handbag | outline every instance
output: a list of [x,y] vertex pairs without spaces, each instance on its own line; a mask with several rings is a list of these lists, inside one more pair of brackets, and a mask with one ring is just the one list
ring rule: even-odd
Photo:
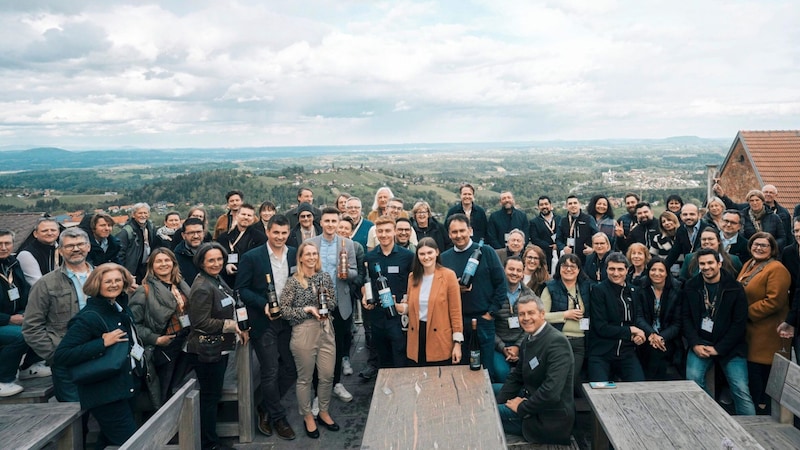
[[[117,375],[130,366],[130,351],[128,347],[128,342],[118,342],[106,348],[104,352],[101,356],[70,367],[70,372],[73,384],[91,384],[111,378]],[[100,315],[94,311],[90,311],[86,312],[97,315],[104,324],[105,322]],[[106,325],[107,332],[109,331]]]
[[220,361],[222,358],[222,353],[225,340],[225,336],[221,334],[208,335],[202,334],[198,336],[198,361],[202,363],[212,363]]

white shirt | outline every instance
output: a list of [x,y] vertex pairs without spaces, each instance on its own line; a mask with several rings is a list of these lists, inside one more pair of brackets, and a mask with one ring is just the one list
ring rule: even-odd
[[287,269],[288,265],[287,257],[288,251],[284,245],[282,255],[277,256],[267,242],[267,247],[272,269],[272,278],[278,299],[280,302],[281,294],[289,277]]
[[434,274],[424,275],[423,274],[422,281],[420,288],[419,299],[419,307],[420,321],[427,321],[428,305]]

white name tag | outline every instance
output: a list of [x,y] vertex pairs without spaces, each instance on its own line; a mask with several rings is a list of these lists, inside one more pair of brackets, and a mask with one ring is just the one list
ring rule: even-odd
[[710,318],[707,317],[702,319],[701,326],[702,330],[710,333],[713,332],[714,321]]
[[221,305],[223,308],[229,306],[233,304],[233,300],[232,297],[228,296],[221,300]]
[[585,331],[589,330],[590,323],[590,319],[588,318],[581,318],[579,324],[581,330]]
[[554,233],[550,235],[551,240],[553,243],[556,242],[556,237],[558,236]]
[[20,297],[19,290],[16,286],[12,288],[8,289],[7,293],[10,301],[15,301],[19,299]]
[[574,247],[575,245],[575,239],[573,238],[567,238],[566,245],[570,247]]
[[226,262],[233,264],[238,264],[238,253],[230,253],[228,256],[228,261]]
[[510,329],[516,329],[520,327],[519,319],[517,316],[513,316],[508,318],[508,325]]
[[297,271],[297,266],[294,266],[290,267],[290,274],[295,274]]
[[387,271],[388,273],[393,274],[399,274],[399,266],[388,266]]
[[179,321],[182,327],[188,327],[191,325],[190,320],[188,315],[184,314],[179,316]]
[[537,357],[535,357],[529,361],[529,365],[532,370],[539,366],[539,362]]
[[137,360],[137,361],[141,361],[142,358],[144,353],[144,348],[140,345],[137,343],[135,343],[132,348],[130,354],[130,356]]

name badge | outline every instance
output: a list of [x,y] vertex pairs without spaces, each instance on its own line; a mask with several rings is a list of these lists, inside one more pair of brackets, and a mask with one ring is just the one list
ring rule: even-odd
[[517,316],[513,316],[508,318],[508,325],[510,329],[516,329],[520,327],[519,319]]
[[587,331],[589,330],[590,323],[590,319],[588,318],[581,318],[579,322],[580,330]]
[[233,304],[233,300],[232,297],[228,296],[221,300],[221,306],[224,308]]
[[238,264],[238,253],[230,253],[228,256],[228,261],[226,262],[233,264]]
[[179,316],[179,321],[182,327],[188,327],[191,325],[190,320],[188,315],[184,314]]
[[137,343],[135,343],[132,348],[130,354],[130,356],[137,360],[137,361],[141,361],[144,353],[144,348],[140,345]]
[[19,299],[20,297],[19,290],[16,286],[12,288],[8,289],[7,293],[10,301],[15,301]]
[[574,247],[575,245],[575,239],[573,238],[567,238],[566,243],[566,245],[570,247]]
[[713,332],[714,321],[710,318],[709,317],[705,317],[704,319],[703,317],[701,324],[701,328],[702,330],[710,333]]
[[289,272],[291,276],[297,272],[297,266],[291,266]]
[[393,274],[399,274],[399,266],[388,266],[387,271],[388,273]]
[[532,370],[538,367],[539,363],[538,359],[535,355],[535,357],[529,361],[529,365]]
[[553,243],[557,242],[556,241],[556,237],[558,236],[554,233],[550,235],[550,238]]

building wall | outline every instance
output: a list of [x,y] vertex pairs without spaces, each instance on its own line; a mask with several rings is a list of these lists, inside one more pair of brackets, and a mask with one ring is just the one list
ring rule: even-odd
[[760,185],[755,173],[755,170],[742,145],[741,141],[738,141],[719,177],[719,182],[728,197],[739,203],[744,203],[746,193],[753,189],[760,189]]

